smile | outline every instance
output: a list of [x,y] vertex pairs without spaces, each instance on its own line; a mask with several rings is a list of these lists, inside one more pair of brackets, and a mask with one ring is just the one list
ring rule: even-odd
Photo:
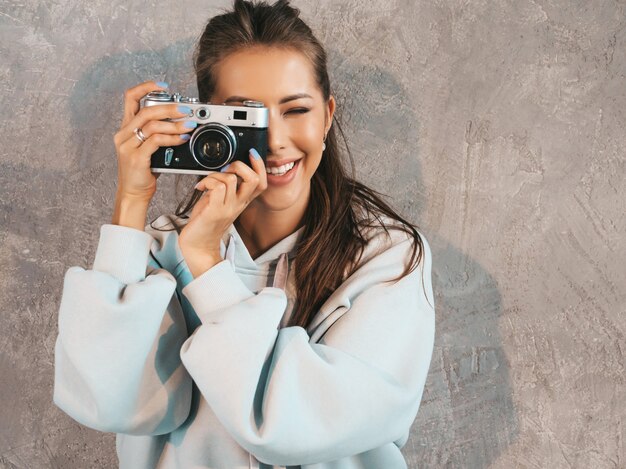
[[289,163],[279,167],[271,167],[273,168],[266,167],[267,178],[268,184],[273,185],[282,185],[287,184],[293,180],[299,168],[301,159],[294,162]]
[[294,167],[296,162],[294,161],[295,162],[288,163],[279,167],[266,167],[266,171],[268,174],[277,175],[283,175],[293,168]]

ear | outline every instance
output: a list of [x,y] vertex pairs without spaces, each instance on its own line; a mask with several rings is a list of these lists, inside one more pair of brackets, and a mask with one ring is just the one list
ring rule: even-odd
[[331,95],[327,102],[327,106],[325,120],[325,126],[324,135],[327,135],[332,125],[332,121],[334,114],[336,106],[336,102],[334,96]]

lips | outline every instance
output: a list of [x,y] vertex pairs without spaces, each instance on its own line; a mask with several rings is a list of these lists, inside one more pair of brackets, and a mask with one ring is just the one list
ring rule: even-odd
[[295,161],[293,168],[288,171],[282,175],[272,175],[271,173],[267,173],[267,180],[270,185],[276,186],[280,186],[288,184],[294,179],[296,174],[299,169],[301,159]]

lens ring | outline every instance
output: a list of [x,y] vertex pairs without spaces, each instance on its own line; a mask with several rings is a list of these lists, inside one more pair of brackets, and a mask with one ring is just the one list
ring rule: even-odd
[[[193,133],[189,143],[190,151],[195,161],[204,168],[212,170],[220,168],[231,161],[237,149],[237,141],[234,132],[228,127],[219,123],[211,123],[201,126],[203,127]],[[207,165],[206,162],[202,162],[202,158],[194,152],[195,145],[200,137],[207,132],[216,132],[223,136],[226,142],[230,147],[229,153],[224,162],[219,164],[216,166]]]

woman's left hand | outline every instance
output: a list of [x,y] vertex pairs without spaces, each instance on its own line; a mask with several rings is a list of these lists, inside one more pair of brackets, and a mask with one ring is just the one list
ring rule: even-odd
[[220,242],[225,232],[252,200],[267,188],[267,179],[264,161],[259,157],[255,159],[256,150],[251,150],[249,156],[252,167],[241,161],[235,161],[226,168],[224,172],[210,173],[195,186],[197,190],[205,191],[192,210],[190,220],[179,234],[178,243],[184,258],[194,278],[200,275],[222,260],[220,253]]

